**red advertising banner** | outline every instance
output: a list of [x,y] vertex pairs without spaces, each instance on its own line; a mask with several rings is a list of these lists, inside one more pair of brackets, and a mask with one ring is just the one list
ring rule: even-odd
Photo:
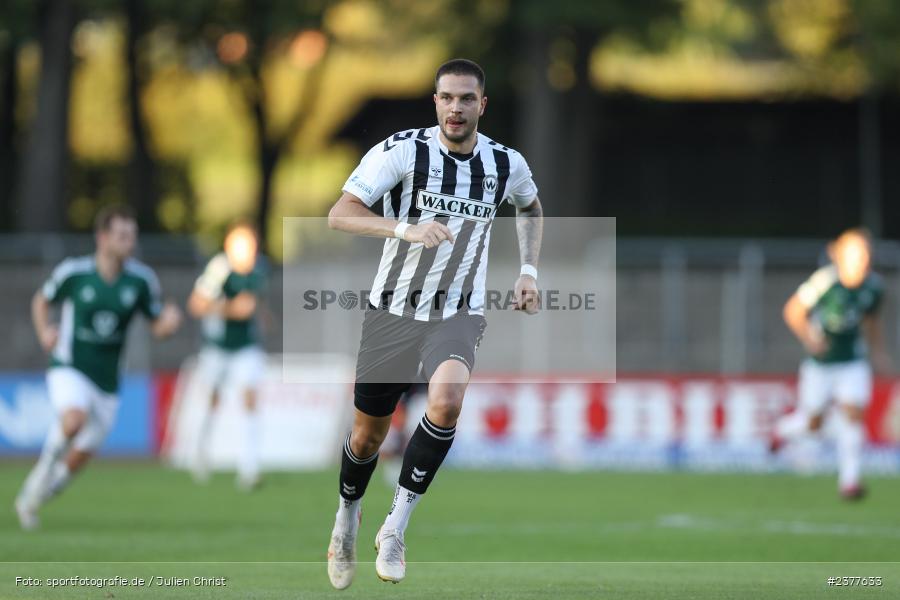
[[[620,375],[615,383],[592,383],[526,379],[512,377],[499,384],[494,376],[482,382],[476,378],[470,385],[467,398],[475,396],[484,434],[495,440],[511,434],[516,421],[516,411],[538,411],[542,436],[561,429],[578,430],[588,438],[643,439],[659,441],[687,440],[696,441],[757,438],[767,440],[772,423],[776,418],[793,409],[796,403],[796,377],[790,376]],[[869,441],[876,444],[900,444],[900,381],[879,378],[875,383],[873,396],[866,412],[866,425]],[[578,409],[566,411],[554,410],[557,404],[571,401],[566,395],[576,394]],[[569,421],[559,422],[564,415]],[[465,410],[471,412],[469,401]]]
[[[788,458],[773,459],[767,448],[773,422],[796,405],[796,376],[720,376],[700,375],[623,375],[612,383],[493,376],[470,383],[450,461],[460,466],[523,467],[559,468],[564,467],[744,469],[759,470],[791,468]],[[866,415],[868,468],[888,472],[900,469],[900,380],[878,379]],[[154,418],[152,436],[157,453],[165,437],[176,379],[175,373],[159,373],[153,380]],[[825,444],[812,462],[825,468],[834,463],[828,447],[828,426],[820,436]],[[416,423],[415,412],[425,408],[412,406],[409,422]],[[352,411],[352,397],[346,396],[347,415]],[[301,394],[302,388],[277,387],[283,392],[289,389]],[[316,403],[300,403],[313,411]]]

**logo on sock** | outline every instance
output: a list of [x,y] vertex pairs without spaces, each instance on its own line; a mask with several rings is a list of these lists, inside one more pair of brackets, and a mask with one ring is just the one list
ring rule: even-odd
[[393,513],[396,508],[398,499],[398,498],[400,491],[399,485],[397,489],[395,492],[394,498],[390,509],[388,513],[388,515],[394,514]]
[[427,471],[421,471],[414,467],[413,466],[411,478],[414,482],[421,483],[424,479],[427,474]]
[[348,495],[352,495],[356,493],[356,486],[352,486],[345,484],[347,483],[342,483],[342,488],[344,493]]

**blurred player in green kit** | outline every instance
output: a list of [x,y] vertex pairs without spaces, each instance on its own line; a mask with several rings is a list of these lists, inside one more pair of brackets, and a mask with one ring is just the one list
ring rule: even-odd
[[199,431],[197,451],[193,468],[195,479],[201,482],[208,478],[209,468],[207,453],[212,418],[221,398],[229,392],[234,394],[244,406],[243,443],[239,448],[237,467],[237,486],[245,490],[252,490],[261,483],[259,460],[260,435],[259,431],[258,392],[266,367],[266,357],[260,343],[258,317],[261,307],[260,298],[265,285],[265,273],[263,262],[258,255],[258,240],[255,230],[246,223],[238,223],[229,228],[225,238],[224,251],[212,258],[196,282],[188,303],[188,309],[191,315],[202,320],[204,344],[198,359],[198,373],[211,393],[209,408],[205,415]]
[[801,365],[799,373],[797,410],[776,422],[772,448],[776,451],[783,443],[820,430],[827,412],[833,406],[836,429],[840,495],[849,500],[863,498],[865,491],[861,482],[860,467],[864,433],[864,414],[872,394],[872,367],[883,373],[890,370],[891,362],[885,351],[880,320],[878,315],[883,295],[882,279],[871,271],[871,239],[864,229],[852,229],[845,232],[828,246],[832,263],[816,271],[789,299],[784,310],[784,321],[806,349],[808,356]]
[[[15,502],[16,511],[23,529],[33,529],[39,526],[38,510],[48,499],[60,493],[100,447],[113,425],[119,406],[118,392],[121,356],[129,323],[138,311],[151,321],[151,331],[155,338],[165,338],[175,333],[183,317],[175,304],[162,302],[158,277],[149,267],[130,257],[136,245],[138,228],[132,212],[123,206],[108,206],[99,212],[95,221],[95,254],[66,259],[55,268],[50,277],[34,295],[31,306],[32,321],[41,346],[52,356],[47,378],[48,394],[58,418],[51,426],[39,460],[28,476]],[[59,324],[51,322],[51,305],[61,305]]]

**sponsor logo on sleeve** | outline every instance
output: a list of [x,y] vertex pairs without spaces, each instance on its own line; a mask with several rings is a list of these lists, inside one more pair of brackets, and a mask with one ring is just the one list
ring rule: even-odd
[[355,174],[350,180],[350,187],[360,190],[368,195],[372,195],[375,191],[374,187],[364,182]]

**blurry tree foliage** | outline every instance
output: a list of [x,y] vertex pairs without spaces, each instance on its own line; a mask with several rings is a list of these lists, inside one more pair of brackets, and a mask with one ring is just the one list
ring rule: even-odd
[[[29,15],[35,15],[30,26],[19,31],[40,41],[41,57],[34,116],[27,132],[23,133],[22,157],[17,166],[18,172],[14,194],[18,200],[15,212],[17,227],[25,231],[59,230],[64,224],[64,199],[67,195],[68,153],[67,135],[69,120],[70,79],[72,60],[70,49],[72,34],[78,18],[76,4],[68,0],[40,0],[32,9],[26,9],[12,21],[27,26]],[[14,11],[25,8],[13,3],[7,7]]]
[[596,48],[592,69],[595,82],[602,88],[672,99],[731,99],[816,97],[857,98],[871,90],[900,90],[900,3],[890,0],[681,0],[679,13],[655,27],[653,47],[644,46],[626,32],[619,31]]
[[18,156],[21,151],[22,139],[18,125],[19,117],[17,113],[18,99],[21,93],[19,82],[20,72],[18,65],[20,51],[33,35],[34,3],[27,0],[7,0],[0,4],[0,231],[12,228],[16,219],[14,196],[17,178]]
[[589,196],[597,169],[591,162],[594,154],[591,150],[598,121],[598,88],[592,83],[591,62],[594,49],[613,34],[626,35],[637,44],[652,46],[654,29],[661,21],[678,13],[679,3],[675,0],[611,0],[600,2],[517,0],[512,3],[510,16],[518,33],[518,51],[510,55],[517,80],[515,91],[518,107],[518,141],[531,166],[546,203],[547,214],[555,216],[575,216],[586,203],[591,203]]
[[[323,183],[323,153],[344,153],[330,144],[331,135],[370,97],[421,94],[428,90],[434,66],[442,59],[455,36],[470,35],[482,30],[458,15],[447,0],[426,3],[407,0],[380,2],[362,0],[291,2],[237,2],[233,0],[199,0],[187,6],[180,2],[169,5],[170,27],[156,31],[155,47],[169,48],[176,61],[161,60],[164,78],[203,80],[210,87],[225,88],[216,94],[229,108],[233,119],[243,125],[238,148],[230,151],[232,157],[249,154],[255,168],[249,179],[257,181],[249,192],[250,205],[239,212],[255,214],[262,237],[271,252],[280,249],[280,217],[284,215],[321,215],[327,203],[334,200],[351,157],[341,161],[325,179],[327,187],[317,194],[315,188]],[[473,18],[479,16],[479,7],[493,3],[464,2]],[[166,119],[160,98],[151,101],[160,120]]]
[[334,135],[370,98],[427,96],[436,64],[458,53],[481,61],[488,70],[488,93],[511,98],[518,130],[515,143],[528,157],[551,214],[575,214],[590,200],[591,178],[603,175],[591,162],[593,137],[603,126],[603,95],[620,91],[674,100],[784,99],[813,95],[844,99],[895,92],[900,81],[900,2],[889,0],[460,0],[38,0],[7,0],[0,4],[0,227],[38,231],[87,226],[98,204],[121,199],[136,206],[144,229],[215,231],[236,216],[255,216],[272,252],[280,250],[280,217],[323,215],[361,150],[333,142]]

